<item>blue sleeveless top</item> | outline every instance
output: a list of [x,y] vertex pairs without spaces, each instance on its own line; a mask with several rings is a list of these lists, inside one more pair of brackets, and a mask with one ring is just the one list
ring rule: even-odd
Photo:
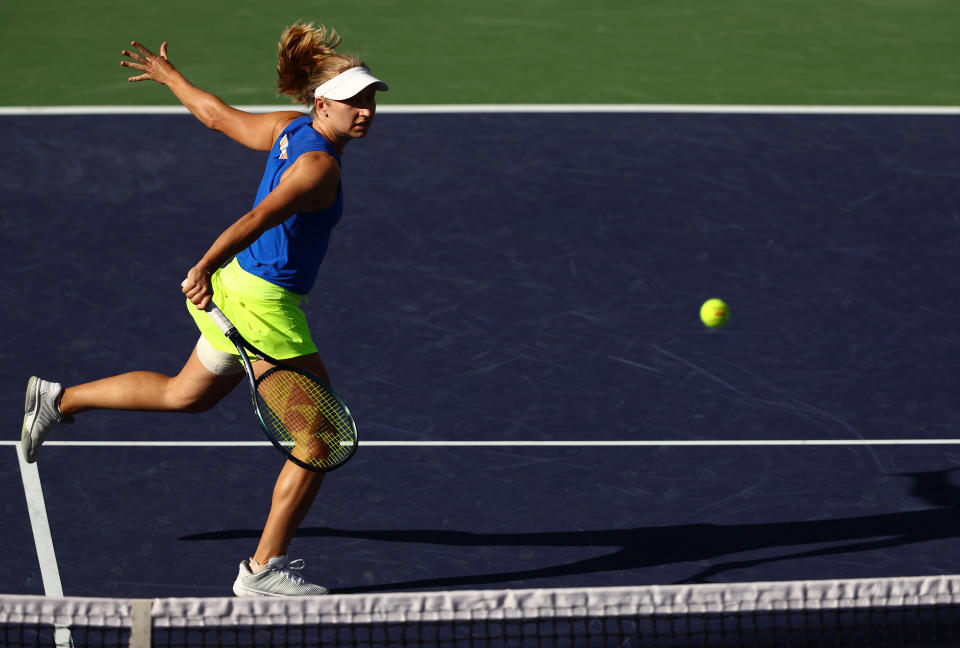
[[[236,257],[243,270],[299,294],[307,294],[313,286],[327,250],[332,229],[341,220],[343,205],[342,188],[338,184],[336,200],[330,207],[321,211],[297,213],[279,225],[266,231],[252,244]],[[265,171],[256,196],[254,206],[260,203],[279,183],[283,174],[302,154],[312,151],[323,151],[333,156],[339,166],[340,158],[330,143],[312,127],[312,117],[306,116],[296,119],[284,129],[270,151]]]

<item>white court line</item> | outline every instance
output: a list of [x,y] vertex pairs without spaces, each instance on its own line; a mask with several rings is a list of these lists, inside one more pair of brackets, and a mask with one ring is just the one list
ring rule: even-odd
[[[693,114],[826,114],[883,115],[960,115],[960,106],[840,106],[753,105],[629,104],[462,104],[458,105],[381,105],[377,111],[383,114],[473,114],[496,113],[670,113]],[[53,115],[106,115],[189,114],[184,106],[0,106],[0,116]],[[268,112],[280,110],[299,110],[295,105],[241,105],[236,108],[250,112]]]
[[[63,589],[44,500],[37,464],[25,461],[18,447],[15,447],[22,477],[27,506],[37,554],[45,596],[55,598],[63,598]],[[72,648],[73,644],[71,632],[68,626],[54,624],[54,645],[58,648]],[[19,442],[7,443],[18,446]]]
[[[20,467],[30,520],[37,552],[45,595],[51,597],[63,597],[63,592],[48,519],[37,464],[26,462],[18,448],[15,448]],[[5,442],[9,445],[19,445],[19,442]]]
[[[800,446],[928,446],[960,445],[960,438],[906,438],[902,439],[813,439],[759,440],[574,440],[570,441],[556,440],[502,440],[488,441],[472,440],[369,441],[360,440],[359,445],[365,447],[767,447]],[[273,447],[269,441],[47,441],[44,446],[105,447]],[[18,445],[19,441],[0,441],[0,445]]]

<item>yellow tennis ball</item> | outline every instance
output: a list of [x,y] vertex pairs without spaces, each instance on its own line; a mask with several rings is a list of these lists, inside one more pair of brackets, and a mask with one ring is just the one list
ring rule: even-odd
[[729,309],[727,305],[723,300],[716,298],[712,298],[703,303],[700,310],[700,316],[702,321],[707,327],[716,328],[723,326],[729,320]]

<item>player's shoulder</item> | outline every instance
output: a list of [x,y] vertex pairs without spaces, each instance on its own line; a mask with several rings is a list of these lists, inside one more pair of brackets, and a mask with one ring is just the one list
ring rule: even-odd
[[285,131],[289,129],[292,124],[298,120],[309,116],[304,113],[296,111],[279,111],[268,114],[274,121],[274,141],[281,137]]
[[299,177],[299,181],[310,185],[319,186],[338,181],[340,177],[340,168],[338,162],[330,153],[320,150],[314,150],[301,153],[283,176]]
[[297,158],[295,163],[303,167],[319,170],[324,170],[335,169],[339,172],[339,164],[335,156],[330,152],[323,150],[309,150],[301,153]]

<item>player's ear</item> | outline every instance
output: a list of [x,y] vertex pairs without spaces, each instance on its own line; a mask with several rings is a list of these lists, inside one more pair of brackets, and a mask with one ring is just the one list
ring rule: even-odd
[[325,99],[322,97],[315,97],[314,102],[314,110],[316,115],[320,117],[326,117],[327,113],[325,107]]

